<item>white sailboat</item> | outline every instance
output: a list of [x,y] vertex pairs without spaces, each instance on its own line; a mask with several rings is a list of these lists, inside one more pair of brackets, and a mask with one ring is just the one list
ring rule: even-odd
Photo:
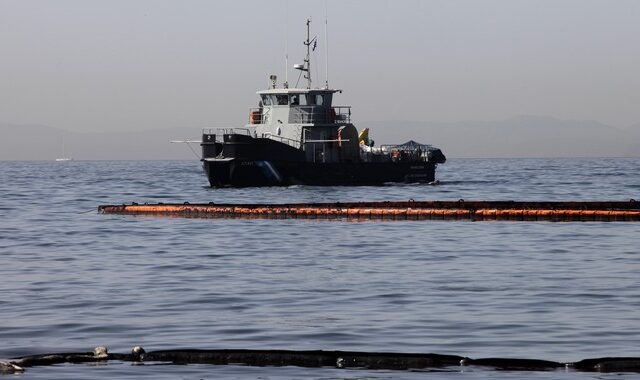
[[73,161],[73,158],[67,157],[65,153],[65,137],[63,134],[62,139],[62,157],[56,158],[55,161],[58,162],[62,162]]

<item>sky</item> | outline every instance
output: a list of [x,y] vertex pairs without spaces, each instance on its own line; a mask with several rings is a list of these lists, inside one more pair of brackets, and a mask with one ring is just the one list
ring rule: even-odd
[[[203,1],[121,0],[97,1],[75,0],[40,1],[26,0],[0,0],[0,123],[46,125],[78,132],[140,131],[153,129],[240,126],[246,123],[249,108],[257,105],[256,91],[267,88],[269,74],[278,74],[278,83],[285,79],[285,49],[289,54],[289,66],[303,61],[306,17],[312,17],[312,33],[320,40],[312,61],[315,86],[325,85],[325,9],[328,16],[329,86],[345,90],[333,103],[353,106],[354,122],[390,120],[449,122],[468,120],[500,120],[519,115],[537,115],[576,120],[593,120],[623,128],[640,122],[640,0],[429,0],[419,1],[347,0]],[[298,76],[291,68],[288,81],[294,84]]]

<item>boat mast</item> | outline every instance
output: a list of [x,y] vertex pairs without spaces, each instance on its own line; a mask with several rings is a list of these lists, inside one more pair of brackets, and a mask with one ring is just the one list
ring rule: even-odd
[[310,38],[310,26],[311,20],[309,17],[306,21],[307,31],[307,38],[305,42],[303,43],[306,45],[307,49],[307,53],[306,58],[304,61],[306,65],[306,73],[305,77],[308,83],[306,88],[310,89],[312,81],[311,76],[311,72],[310,65],[311,67],[310,58],[310,47],[311,43]]

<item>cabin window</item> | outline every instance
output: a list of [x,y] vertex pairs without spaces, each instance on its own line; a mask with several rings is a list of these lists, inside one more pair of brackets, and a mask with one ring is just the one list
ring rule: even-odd
[[262,95],[261,97],[263,105],[266,106],[270,106],[271,104],[271,100],[269,96],[267,95]]
[[304,94],[290,94],[289,97],[289,104],[292,105],[307,105],[307,99]]
[[288,105],[288,95],[276,95],[277,104],[280,105]]
[[322,94],[307,94],[306,96],[307,104],[310,105],[317,105],[322,106],[324,103],[324,95]]

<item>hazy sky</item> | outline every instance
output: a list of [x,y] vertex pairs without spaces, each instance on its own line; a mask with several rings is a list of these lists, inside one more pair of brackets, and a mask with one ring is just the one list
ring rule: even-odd
[[[327,1],[329,19],[330,85],[345,90],[336,103],[353,105],[355,122],[396,119],[427,121],[494,120],[519,115],[545,115],[568,119],[592,119],[622,127],[640,122],[640,0],[535,0]],[[245,124],[249,107],[257,105],[256,91],[266,87],[268,74],[274,73],[284,80],[285,31],[288,24],[289,65],[302,61],[305,17],[312,16],[314,32],[320,39],[315,62],[321,86],[324,82],[324,1],[270,1],[110,1],[62,0],[52,1],[0,0],[0,123],[43,124],[75,131],[111,131],[182,127],[189,128]],[[291,69],[288,79],[295,84],[296,74]]]

